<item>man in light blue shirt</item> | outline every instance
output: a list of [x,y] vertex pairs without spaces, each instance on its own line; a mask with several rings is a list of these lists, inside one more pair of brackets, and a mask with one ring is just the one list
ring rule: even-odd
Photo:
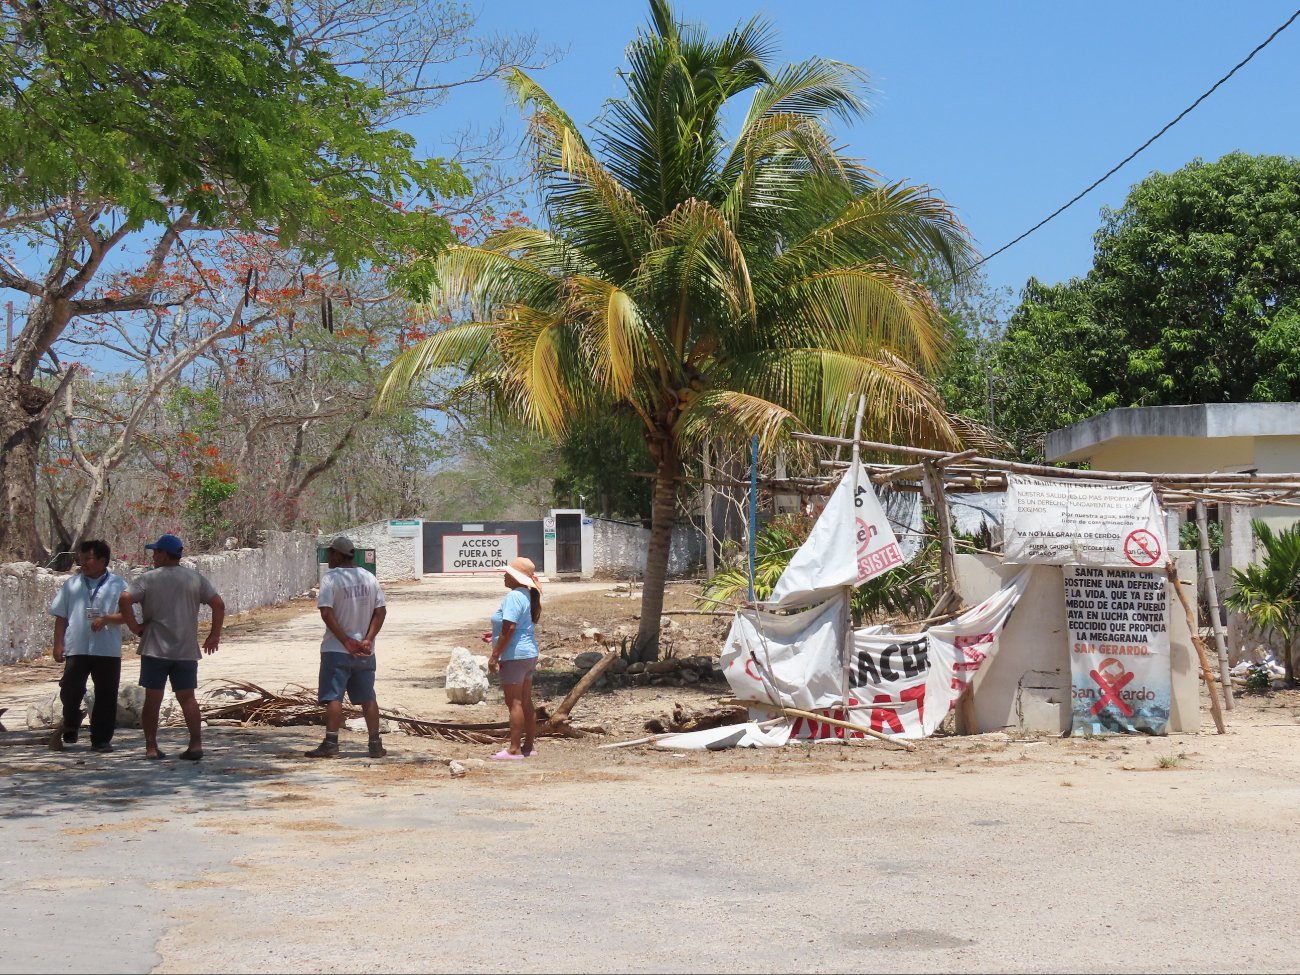
[[116,720],[122,649],[121,627],[126,621],[119,609],[119,598],[126,587],[126,581],[108,570],[111,554],[108,544],[100,539],[80,543],[78,555],[79,572],[63,585],[48,610],[55,619],[53,658],[65,665],[59,688],[63,714],[49,741],[49,748],[59,750],[77,741],[82,717],[81,707],[89,678],[93,682],[95,700],[90,723],[91,749],[97,752],[111,752]]

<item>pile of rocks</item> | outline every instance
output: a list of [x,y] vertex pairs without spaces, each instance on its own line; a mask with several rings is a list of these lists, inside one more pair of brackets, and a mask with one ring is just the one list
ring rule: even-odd
[[[631,662],[622,657],[615,660],[600,680],[615,683],[660,686],[685,686],[721,677],[717,659],[707,655],[695,655],[682,658],[674,657],[648,662],[639,661]],[[605,656],[604,651],[588,651],[578,655],[574,661],[575,668],[584,673]]]

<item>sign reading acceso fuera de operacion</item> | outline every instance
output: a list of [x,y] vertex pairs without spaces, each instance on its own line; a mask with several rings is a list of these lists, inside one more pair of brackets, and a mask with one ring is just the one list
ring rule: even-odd
[[501,572],[507,564],[518,556],[518,534],[447,534],[442,537],[442,571],[447,573]]
[[1009,475],[1006,505],[1003,561],[1014,564],[1088,565],[1144,570],[1163,566],[1166,559],[1162,512],[1151,485],[1101,481],[1059,480]]

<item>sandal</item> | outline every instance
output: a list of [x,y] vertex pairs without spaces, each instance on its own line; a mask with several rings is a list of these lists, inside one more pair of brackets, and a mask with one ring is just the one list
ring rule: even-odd
[[203,751],[201,750],[196,751],[192,749],[188,748],[186,750],[180,753],[178,757],[185,760],[196,761],[201,760],[203,756]]
[[166,759],[168,756],[160,750],[158,750],[152,755],[146,754],[145,758],[148,760],[159,760]]
[[492,759],[497,760],[523,760],[525,756],[509,752],[508,749],[503,749],[489,757]]

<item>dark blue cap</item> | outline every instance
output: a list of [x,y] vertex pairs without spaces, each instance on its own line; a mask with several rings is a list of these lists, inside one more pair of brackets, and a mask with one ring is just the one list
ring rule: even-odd
[[174,557],[180,557],[183,551],[183,544],[180,538],[171,534],[163,534],[156,542],[144,545],[147,550],[160,550]]

